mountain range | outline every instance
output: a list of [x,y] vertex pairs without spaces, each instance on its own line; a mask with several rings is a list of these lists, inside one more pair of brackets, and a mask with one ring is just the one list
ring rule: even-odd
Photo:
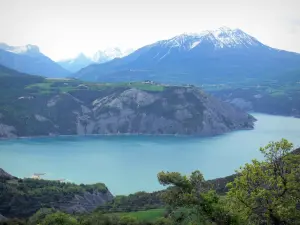
[[90,66],[88,65],[95,64],[104,63],[116,58],[120,58],[126,56],[132,52],[134,51],[131,49],[122,50],[122,49],[115,47],[117,48],[109,48],[102,50],[97,51],[96,53],[91,56],[86,56],[85,54],[81,53],[74,58],[58,61],[58,64],[69,71],[74,72],[74,73],[85,67]]
[[300,54],[276,49],[263,44],[255,38],[251,36],[239,29],[232,29],[225,27],[218,28],[220,29],[206,31],[199,33],[186,33],[167,40],[163,40],[143,47],[125,57],[114,59],[106,63],[95,65],[90,65],[73,75],[76,78],[89,81],[103,81],[107,82],[122,81],[133,81],[150,80],[167,83],[189,83],[194,84],[234,82],[247,79],[260,79],[300,68]]
[[19,46],[10,46],[4,43],[0,43],[0,64],[9,68],[16,70],[20,72],[49,77],[64,77],[70,75],[70,72],[63,68],[55,62],[48,57],[41,53],[38,46],[33,45]]
[[262,43],[250,35],[239,29],[231,29],[226,27],[222,27],[218,29],[205,31],[198,33],[185,33],[166,40],[162,40],[143,47],[135,51],[129,50],[123,50],[119,48],[111,48],[99,51],[91,56],[87,56],[81,52],[76,58],[55,62],[48,57],[41,53],[38,47],[34,45],[29,45],[17,47],[10,46],[4,43],[0,44],[0,64],[20,72],[54,78],[71,77],[86,81],[101,82],[125,82],[150,80],[158,82],[176,84],[192,84],[196,85],[233,83],[257,80],[263,81],[272,80],[285,74],[292,73],[300,70],[300,54],[277,49],[268,46]]

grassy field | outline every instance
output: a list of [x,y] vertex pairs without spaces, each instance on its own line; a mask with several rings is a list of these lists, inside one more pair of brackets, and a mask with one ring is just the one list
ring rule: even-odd
[[139,82],[130,82],[128,83],[86,83],[88,86],[94,89],[102,89],[112,87],[121,87],[136,88],[141,90],[150,91],[163,91],[165,87],[164,85],[147,83]]
[[128,215],[136,218],[141,221],[150,222],[156,221],[158,219],[164,216],[165,209],[161,208],[163,209],[154,209],[143,211],[132,212],[116,213],[112,213],[119,216]]
[[107,88],[113,88],[122,87],[135,88],[146,91],[156,91],[154,92],[163,91],[165,87],[165,86],[159,84],[145,83],[141,82],[119,83],[94,83],[82,82],[77,80],[65,79],[46,79],[45,82],[41,83],[32,84],[27,86],[26,89],[31,90],[35,90],[42,94],[47,94],[55,92],[69,92],[78,90],[83,88],[91,90],[103,90]]

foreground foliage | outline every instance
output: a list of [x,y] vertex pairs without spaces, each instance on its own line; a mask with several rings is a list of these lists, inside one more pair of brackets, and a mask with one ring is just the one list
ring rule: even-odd
[[266,161],[262,162],[254,159],[251,164],[247,164],[238,171],[240,175],[231,183],[227,185],[230,189],[228,195],[231,209],[239,213],[245,220],[260,224],[273,224],[277,225],[282,224],[300,224],[300,214],[299,207],[297,210],[297,205],[300,201],[300,168],[299,164],[300,160],[300,155],[290,154],[294,146],[286,140],[283,140],[279,142],[272,142],[268,145],[260,150],[264,155]]
[[189,177],[182,175],[178,173],[162,172],[158,174],[158,178],[161,184],[171,186],[164,195],[165,202],[176,210],[180,208],[184,210],[179,224],[186,220],[193,224],[247,224],[251,225],[260,224],[280,225],[295,224],[300,224],[300,165],[300,154],[292,154],[293,144],[284,139],[278,142],[272,142],[260,150],[266,160],[263,161],[253,160],[251,164],[247,164],[238,170],[235,179],[227,185],[229,192],[223,197],[218,196],[204,180],[203,175],[198,171],[193,172]]
[[163,192],[160,191],[151,193],[143,192],[139,192],[125,196],[117,196],[110,202],[102,206],[99,206],[98,211],[107,212],[128,212],[143,211],[151,209],[156,209],[164,207],[164,205],[161,199],[161,195],[162,193]]
[[213,223],[220,224],[238,224],[238,218],[225,207],[225,204],[221,197],[217,195],[215,191],[211,190],[207,182],[205,182],[204,178],[200,171],[194,171],[189,177],[173,172],[162,172],[158,174],[159,182],[163,185],[172,185],[164,194],[163,199],[171,208],[171,216],[175,224],[186,224],[184,223],[201,224]]

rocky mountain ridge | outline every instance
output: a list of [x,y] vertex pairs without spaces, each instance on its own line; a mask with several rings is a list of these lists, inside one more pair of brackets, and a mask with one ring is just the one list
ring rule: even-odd
[[179,48],[182,50],[189,51],[201,44],[203,42],[209,42],[213,45],[215,50],[226,48],[249,48],[254,46],[259,47],[264,45],[257,40],[257,39],[247,34],[239,29],[231,29],[227,27],[220,27],[219,29],[213,30],[209,30],[203,31],[199,33],[185,33],[174,37],[168,40],[164,40],[153,44],[153,46],[157,45],[161,45],[166,46],[172,48]]
[[69,76],[70,72],[66,70],[39,51],[39,47],[34,45],[18,46],[10,46],[4,43],[0,43],[0,64],[7,67],[20,72],[25,73],[44,76],[49,77],[64,77]]
[[29,44],[24,46],[11,46],[4,43],[0,43],[0,49],[17,54],[23,55],[34,56],[42,55],[38,46]]

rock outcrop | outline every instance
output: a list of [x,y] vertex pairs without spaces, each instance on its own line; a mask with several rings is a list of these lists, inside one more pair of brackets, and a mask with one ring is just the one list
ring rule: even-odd
[[246,129],[253,128],[254,118],[243,112],[231,106],[203,93],[199,89],[180,87],[171,87],[166,90],[161,92],[153,93],[135,89],[128,89],[118,95],[113,94],[100,99],[94,100],[93,105],[94,119],[86,124],[93,124],[94,129],[93,133],[104,134],[130,133],[141,134],[169,134],[192,135],[214,135],[238,129]]
[[15,128],[13,126],[9,126],[5,124],[2,124],[0,120],[0,137],[3,137],[12,138],[16,137],[16,133],[15,135],[16,131]]
[[1,168],[0,169],[0,179],[5,179],[10,180],[8,179],[13,179],[16,177],[14,177],[5,171]]
[[61,204],[57,207],[61,210],[70,213],[85,213],[94,211],[96,208],[104,204],[113,199],[113,195],[109,192],[104,193],[94,191],[96,192],[89,193],[91,192],[85,192],[79,195],[75,195],[73,199],[67,203],[65,204]]

